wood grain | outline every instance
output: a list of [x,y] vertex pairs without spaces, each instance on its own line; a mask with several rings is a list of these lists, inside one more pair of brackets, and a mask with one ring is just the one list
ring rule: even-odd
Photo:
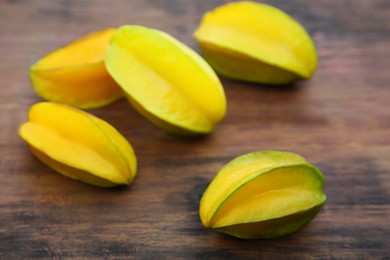
[[[0,4],[0,130],[0,259],[62,258],[119,259],[127,258],[158,259],[283,258],[294,259],[390,259],[390,176],[390,106],[389,75],[390,61],[390,3],[384,0],[265,1],[287,12],[305,25],[315,41],[320,57],[318,72],[310,81],[280,88],[232,81],[221,77],[228,100],[228,115],[211,136],[192,139],[169,136],[144,119],[124,100],[103,108],[89,111],[114,125],[133,145],[139,162],[139,172],[134,182],[129,188],[101,189],[70,180],[57,174],[34,158],[17,134],[18,126],[26,120],[29,107],[40,100],[33,90],[28,77],[28,68],[41,56],[83,35],[103,28],[125,24],[139,24],[164,30],[198,51],[198,47],[192,35],[204,12],[229,1],[151,0],[142,1],[66,0],[3,0]],[[262,149],[287,150],[299,153],[322,170],[326,178],[327,203],[316,219],[298,233],[281,239],[245,241],[237,239],[203,228],[198,217],[199,198],[220,167],[238,155]]]

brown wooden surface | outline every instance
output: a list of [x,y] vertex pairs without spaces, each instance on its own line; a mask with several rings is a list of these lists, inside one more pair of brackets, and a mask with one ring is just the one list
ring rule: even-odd
[[[134,183],[129,188],[102,189],[76,182],[57,174],[34,158],[17,134],[17,127],[26,120],[29,106],[42,100],[34,93],[28,77],[28,68],[41,56],[83,35],[106,27],[127,24],[139,24],[164,30],[198,51],[197,43],[191,36],[204,12],[227,1],[219,0],[198,1],[188,0],[107,1],[77,0],[1,0],[0,8],[0,259],[56,258],[133,258],[153,259],[266,258],[381,259],[390,257],[390,210],[389,206],[390,174],[390,5],[388,0],[265,1],[284,10],[303,23],[315,40],[320,58],[319,69],[312,79],[292,87],[278,88],[237,82],[222,78],[228,101],[228,115],[212,135],[203,138],[187,139],[167,135],[137,114],[125,100],[91,112],[112,124],[132,143],[138,157],[139,171]],[[198,205],[202,193],[221,166],[238,155],[262,149],[287,150],[299,153],[322,170],[327,180],[325,190],[329,200],[316,219],[298,233],[284,238],[269,240],[243,241],[203,228],[198,217]]]

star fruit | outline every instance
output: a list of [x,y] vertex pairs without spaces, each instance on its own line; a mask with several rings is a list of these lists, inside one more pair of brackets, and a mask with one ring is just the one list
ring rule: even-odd
[[300,23],[281,10],[266,4],[247,1],[227,3],[206,13],[194,35],[205,58],[217,72],[226,77],[238,80],[271,84],[288,84],[299,80],[311,78],[317,69],[317,54],[315,46],[310,36]]
[[39,96],[48,101],[63,103],[85,109],[101,107],[111,103],[123,97],[124,95],[122,90],[111,77],[106,70],[104,63],[104,58],[106,49],[115,31],[112,27],[85,36],[69,44],[46,55],[29,68],[30,78],[35,91]]
[[291,152],[269,151],[259,151],[237,157],[223,167],[209,185],[201,199],[199,212],[201,220],[204,226],[239,238],[248,239],[281,237],[292,233],[300,229],[312,220],[317,214],[326,201],[326,196],[323,192],[324,178],[320,171],[300,156]]
[[106,122],[88,113],[67,105],[63,104],[48,102],[42,102],[31,106],[29,113],[29,120],[20,127],[19,132],[20,136],[27,142],[32,153],[41,161],[56,171],[68,177],[93,185],[104,187],[111,187],[121,185],[129,185],[135,177],[137,164],[135,155],[131,146],[125,138],[113,127]]
[[207,134],[213,131],[216,126],[226,113],[226,100],[223,88],[216,74],[205,60],[194,51],[173,37],[159,30],[135,25],[124,25],[117,29],[107,50],[105,61],[107,70],[124,91],[129,101],[137,111],[157,126],[169,133],[181,135],[190,135]]

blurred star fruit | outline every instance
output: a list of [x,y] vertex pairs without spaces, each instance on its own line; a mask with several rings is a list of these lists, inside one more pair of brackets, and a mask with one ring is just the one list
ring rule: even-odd
[[316,70],[317,64],[317,54],[315,46],[310,36],[300,23],[281,10],[266,4],[247,1],[227,3],[206,13],[194,35],[205,58],[217,72],[226,77],[238,80],[271,84],[286,84],[312,77]]
[[106,70],[104,63],[104,58],[107,47],[115,31],[112,27],[96,32],[92,33],[46,55],[30,67],[30,78],[33,86],[36,93],[45,100],[62,103],[85,109],[100,107],[111,103],[123,97],[124,95],[122,90],[111,77]]

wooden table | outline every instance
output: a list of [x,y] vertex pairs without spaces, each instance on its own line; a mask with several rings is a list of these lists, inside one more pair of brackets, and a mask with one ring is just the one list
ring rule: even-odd
[[[29,66],[45,54],[83,35],[107,27],[128,24],[138,24],[163,30],[198,51],[198,46],[192,35],[205,11],[229,1],[219,0],[201,1],[181,0],[113,1],[71,0],[65,1],[2,0],[0,7],[0,259],[58,258],[133,258],[152,259],[265,258],[378,259],[390,257],[390,131],[390,6],[387,0],[265,1],[287,12],[305,25],[316,43],[320,58],[318,71],[312,79],[294,86],[280,88],[232,81],[221,77],[228,100],[228,114],[212,135],[201,138],[181,138],[168,135],[144,119],[124,100],[103,108],[89,111],[114,125],[132,144],[136,152],[139,164],[138,174],[133,184],[128,188],[101,189],[77,182],[57,174],[34,158],[17,133],[18,126],[26,121],[29,106],[42,100],[33,91],[28,75]],[[327,203],[317,217],[301,231],[288,237],[271,240],[243,241],[203,228],[198,217],[199,200],[208,184],[222,166],[236,156],[253,151],[266,149],[292,151],[300,154],[322,170],[326,178]]]

